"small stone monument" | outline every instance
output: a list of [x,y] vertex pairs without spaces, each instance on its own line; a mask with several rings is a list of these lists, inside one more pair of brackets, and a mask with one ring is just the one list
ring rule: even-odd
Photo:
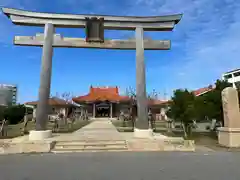
[[237,90],[231,87],[226,87],[222,92],[222,100],[224,119],[224,127],[218,128],[219,132],[218,137],[219,144],[228,147],[240,147],[240,114],[239,105],[238,94]]

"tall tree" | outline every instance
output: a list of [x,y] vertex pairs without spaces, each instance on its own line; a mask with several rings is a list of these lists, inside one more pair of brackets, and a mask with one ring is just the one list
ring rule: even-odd
[[149,99],[158,99],[159,98],[159,94],[161,93],[159,93],[154,89],[153,88],[152,92],[149,93],[148,96]]
[[194,106],[194,117],[197,122],[205,120],[209,117],[207,117],[208,111],[207,113],[208,109],[207,110],[206,105],[205,98],[202,96],[197,96],[199,97],[195,97]]
[[57,94],[53,95],[51,93],[50,97],[56,97],[64,100],[69,103],[72,103],[72,98],[74,97],[73,94],[74,93],[66,92],[61,93],[57,92],[55,93]]
[[217,80],[215,84],[215,88],[212,91],[208,92],[201,97],[197,97],[197,99],[201,98],[203,99],[202,106],[204,106],[206,110],[200,113],[205,113],[201,115],[203,116],[204,115],[208,117],[210,119],[215,119],[218,121],[222,122],[222,124],[224,123],[223,118],[222,98],[222,93],[223,89],[227,87],[231,87],[232,85],[226,81],[222,80]]
[[[130,87],[128,88],[127,88],[125,92],[126,96],[129,96],[131,99],[136,100],[136,90],[134,88]],[[152,92],[148,93],[147,96],[148,99],[158,99],[159,98],[159,94],[161,93],[159,93],[154,89],[153,88]]]
[[136,105],[136,90],[134,88],[130,87],[126,89],[126,96],[130,97],[132,105]]
[[176,121],[180,121],[183,127],[184,133],[184,137],[186,138],[190,136],[191,134],[192,125],[195,113],[194,104],[195,97],[193,93],[188,91],[187,89],[183,90],[182,89],[178,89],[176,90],[175,90],[171,100],[170,107],[167,113],[168,116]]
[[65,92],[61,94],[60,97],[61,98],[65,100],[66,102],[71,103],[72,103],[73,94],[69,92]]
[[175,91],[170,104],[170,108],[167,113],[167,116],[175,120],[176,121],[180,121],[183,125],[184,129],[185,137],[189,135],[191,133],[192,121],[194,119],[201,121],[207,118],[210,119],[215,119],[223,123],[223,115],[222,102],[222,98],[221,94],[223,89],[232,85],[226,81],[218,80],[217,80],[215,84],[215,88],[214,88],[210,91],[200,96],[196,97],[195,97],[193,93],[188,91],[187,89],[183,90],[179,89]]

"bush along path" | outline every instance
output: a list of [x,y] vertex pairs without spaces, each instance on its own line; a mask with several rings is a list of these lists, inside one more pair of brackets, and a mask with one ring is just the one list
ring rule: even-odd
[[[6,139],[13,138],[24,135],[28,134],[28,132],[35,129],[35,122],[29,120],[26,126],[25,125],[25,122],[21,122],[17,124],[10,124],[6,126],[4,131],[5,133],[1,136],[0,134],[0,139]],[[54,131],[53,133],[70,133],[75,131],[81,128],[90,123],[90,121],[85,121],[81,120],[79,121],[75,121],[70,127],[69,124],[61,124],[58,131]],[[49,122],[46,129],[53,130],[54,124],[54,123]],[[24,129],[24,125],[25,127]]]

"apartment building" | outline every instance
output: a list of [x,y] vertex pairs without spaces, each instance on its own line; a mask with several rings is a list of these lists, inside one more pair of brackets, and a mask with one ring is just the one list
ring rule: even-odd
[[240,69],[236,69],[228,72],[223,73],[222,78],[222,80],[226,80],[230,83],[231,83],[234,88],[240,88]]

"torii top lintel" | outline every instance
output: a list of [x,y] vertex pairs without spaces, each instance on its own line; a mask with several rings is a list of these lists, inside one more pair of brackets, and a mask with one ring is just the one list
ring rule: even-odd
[[102,18],[104,25],[104,29],[125,30],[135,30],[136,27],[141,26],[146,31],[171,31],[177,23],[181,20],[182,14],[171,15],[165,16],[150,16],[146,17],[126,16],[94,15],[67,14],[57,14],[34,12],[16,9],[8,8],[2,8],[3,13],[9,17],[13,23],[18,25],[35,26],[42,26],[47,23],[51,23],[57,27],[70,27],[85,28],[86,24],[86,18]]

